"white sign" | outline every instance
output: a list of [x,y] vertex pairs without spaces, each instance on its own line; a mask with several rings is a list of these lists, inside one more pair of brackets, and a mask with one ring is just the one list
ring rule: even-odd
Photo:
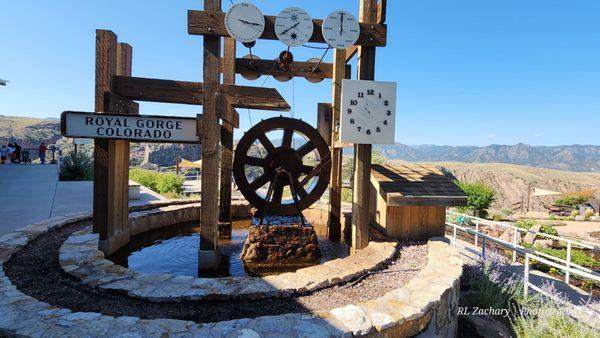
[[78,138],[71,139],[73,144],[82,145],[90,145],[94,142],[93,141],[92,139]]
[[367,144],[393,144],[395,141],[396,83],[388,82],[357,80],[348,80],[344,79],[342,82],[342,100],[340,116],[340,141],[344,143]]
[[196,131],[196,118],[173,117],[161,116],[104,114],[79,112],[63,112],[61,115],[61,131],[63,136],[79,138],[123,139],[124,140],[154,142],[177,143],[195,143],[199,141]]

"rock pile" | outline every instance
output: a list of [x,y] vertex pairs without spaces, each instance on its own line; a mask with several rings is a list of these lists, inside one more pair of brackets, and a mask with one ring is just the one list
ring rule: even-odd
[[243,247],[241,257],[247,268],[254,270],[265,270],[283,268],[300,268],[319,264],[322,255],[320,250],[317,236],[312,226],[304,226],[297,224],[290,224],[286,225],[255,225],[249,228],[249,232]]

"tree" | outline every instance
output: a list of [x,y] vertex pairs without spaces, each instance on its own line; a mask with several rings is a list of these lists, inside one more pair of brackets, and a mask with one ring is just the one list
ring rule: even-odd
[[486,211],[484,210],[488,209],[495,199],[496,193],[494,189],[485,184],[481,182],[470,183],[466,182],[461,182],[457,181],[456,184],[468,195],[467,202],[467,209],[477,213],[480,217],[485,215]]

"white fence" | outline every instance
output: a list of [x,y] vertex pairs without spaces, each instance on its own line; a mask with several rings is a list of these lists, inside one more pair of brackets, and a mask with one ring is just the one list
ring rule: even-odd
[[[527,297],[530,288],[556,300],[561,301],[528,281],[531,267],[530,262],[532,259],[565,272],[565,283],[569,284],[571,274],[576,275],[592,280],[596,282],[600,282],[600,274],[590,269],[571,262],[571,251],[573,247],[579,247],[595,250],[599,249],[592,245],[552,235],[531,231],[503,222],[492,221],[472,216],[451,211],[447,211],[448,214],[460,217],[464,217],[474,223],[474,229],[447,221],[445,225],[452,228],[452,239],[453,245],[457,246],[457,230],[474,236],[474,246],[478,246],[481,241],[481,251],[480,256],[485,260],[487,240],[512,250],[512,260],[515,262],[519,253],[525,257],[524,278],[524,293]],[[525,247],[519,244],[518,235],[519,232],[530,233],[557,241],[566,243],[567,249],[566,260],[531,249]],[[512,242],[488,235],[479,231],[480,225],[494,225],[513,230]],[[576,306],[577,310],[582,310],[580,306]]]

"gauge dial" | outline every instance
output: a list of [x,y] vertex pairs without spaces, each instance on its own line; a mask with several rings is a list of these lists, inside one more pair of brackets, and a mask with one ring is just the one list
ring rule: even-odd
[[346,49],[355,44],[359,37],[360,33],[360,26],[357,19],[349,12],[341,10],[337,10],[328,15],[323,22],[322,27],[322,31],[324,39],[331,47],[341,49]]
[[230,36],[243,43],[250,43],[256,41],[263,33],[265,26],[264,16],[258,7],[250,3],[245,2],[241,2],[233,5],[228,11],[225,16],[225,26]]
[[280,12],[276,18],[275,23],[275,32],[278,38],[285,44],[291,47],[295,47],[300,46],[309,41],[313,33],[314,27],[312,19],[305,10],[295,7],[289,7]]

